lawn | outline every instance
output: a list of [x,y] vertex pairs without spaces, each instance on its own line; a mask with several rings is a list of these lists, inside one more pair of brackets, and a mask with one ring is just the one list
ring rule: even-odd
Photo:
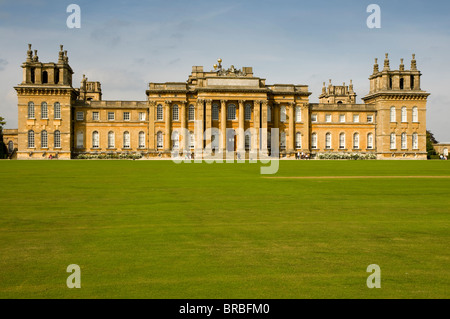
[[[0,161],[0,177],[3,186],[0,195],[0,298],[357,298],[450,298],[450,178],[432,178],[438,176],[450,176],[450,161],[281,161],[277,177],[334,176],[339,178],[270,178],[260,174],[261,164],[175,164],[170,161],[82,161]],[[81,289],[69,289],[66,285],[68,264],[78,264],[81,268]],[[368,289],[366,267],[375,263],[381,267],[381,289]],[[387,176],[382,178],[342,178],[338,176]]]

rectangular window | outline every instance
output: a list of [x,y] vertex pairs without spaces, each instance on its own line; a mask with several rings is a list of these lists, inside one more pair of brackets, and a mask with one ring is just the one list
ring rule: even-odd
[[108,120],[111,121],[115,119],[115,113],[113,112],[108,112]]
[[315,133],[313,133],[311,139],[311,145],[312,149],[317,149],[317,134]]
[[99,120],[99,112],[93,112],[92,115],[92,120],[97,121]]
[[343,133],[341,133],[339,137],[339,147],[340,149],[344,149],[345,147],[345,134]]
[[339,117],[339,122],[341,123],[345,123],[345,115],[343,114],[342,113]]
[[61,106],[59,102],[56,102],[54,105],[54,119],[61,119]]
[[123,115],[123,120],[125,121],[129,121],[130,119],[130,112],[124,112]]
[[367,122],[369,123],[373,123],[373,115],[368,115],[367,118]]
[[359,123],[359,115],[355,114],[354,116],[353,114],[353,122],[355,123]]
[[83,121],[84,119],[84,113],[81,111],[77,111],[76,114],[76,120],[79,121]]
[[327,123],[331,123],[332,118],[331,115],[332,114],[326,114],[325,119],[325,120]]
[[311,117],[311,121],[313,122],[317,122],[317,114],[312,114]]
[[41,134],[41,147],[44,148],[48,148],[48,136],[47,131],[42,131]]
[[139,121],[145,121],[146,119],[146,113],[144,112],[140,112],[139,115]]

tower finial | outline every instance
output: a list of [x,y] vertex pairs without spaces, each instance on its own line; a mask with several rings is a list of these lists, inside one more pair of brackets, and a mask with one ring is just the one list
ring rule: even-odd
[[388,55],[388,53],[386,53],[385,56],[384,65],[384,69],[382,70],[390,70],[389,60]]
[[63,45],[60,45],[60,50],[58,56],[58,63],[62,63],[64,62],[64,58]]
[[34,62],[38,62],[39,60],[38,55],[37,54],[38,50],[34,50],[34,55],[33,60]]
[[399,67],[400,71],[404,71],[405,70],[404,63],[404,59],[403,58],[399,59],[401,60],[400,66]]
[[33,46],[30,44],[28,44],[27,58],[26,61],[28,62],[32,62],[33,54],[33,52],[31,48]]
[[375,61],[373,69],[373,74],[375,74],[379,72],[378,58],[375,58]]
[[415,54],[412,54],[411,66],[411,70],[417,71],[415,70],[417,70],[417,66],[415,58]]

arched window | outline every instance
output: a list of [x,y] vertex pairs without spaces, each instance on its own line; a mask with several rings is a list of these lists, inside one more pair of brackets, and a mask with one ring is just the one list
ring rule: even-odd
[[412,141],[413,149],[415,149],[415,150],[419,148],[418,145],[418,135],[417,133],[413,133],[412,137]]
[[163,121],[163,107],[160,103],[157,107],[157,121]]
[[299,132],[297,132],[296,135],[295,143],[296,147],[296,149],[301,149],[301,133]]
[[234,104],[230,104],[229,106],[228,104],[227,120],[235,120],[236,118],[236,106]]
[[179,121],[179,109],[178,105],[174,105],[172,109],[172,115],[173,113],[172,120],[175,121]]
[[418,116],[418,107],[416,106],[415,105],[412,109],[412,121],[417,123],[418,121],[419,123]]
[[311,136],[311,148],[313,149],[317,149],[317,133],[313,133]]
[[339,138],[339,148],[341,149],[345,149],[345,133],[340,133]]
[[401,116],[402,122],[407,122],[407,110],[406,106],[403,106],[401,109]]
[[280,121],[282,122],[286,122],[286,108],[285,106],[281,106],[280,109]]
[[245,107],[245,119],[246,121],[250,121],[251,119],[251,105],[247,104]]
[[371,133],[370,132],[367,136],[367,149],[373,149],[373,134]]
[[395,106],[392,106],[390,109],[390,121],[392,122],[396,122],[396,111]]
[[327,149],[331,149],[331,133],[326,133],[325,138],[325,148]]
[[139,131],[139,148],[145,148],[145,134],[142,130],[140,133]]
[[245,135],[245,148],[246,150],[250,150],[251,146],[251,134],[250,132],[246,132]]
[[99,135],[98,131],[94,131],[92,134],[92,147],[95,148],[99,148]]
[[113,131],[109,131],[108,134],[108,148],[111,149],[115,148],[115,133]]
[[189,143],[190,149],[194,149],[195,147],[195,137],[194,132],[190,131],[189,133],[189,137],[190,145]]
[[35,107],[33,102],[29,102],[28,105],[28,118],[30,119],[34,119],[35,117]]
[[353,149],[359,149],[359,133],[354,133],[353,138]]
[[130,148],[130,134],[127,130],[125,133],[124,131],[123,138],[123,148]]
[[401,77],[399,85],[401,90],[405,89],[404,88],[404,79],[402,78]]
[[77,148],[83,148],[84,146],[84,135],[82,131],[79,131],[77,134],[76,141],[77,139]]
[[54,105],[54,119],[61,119],[61,107],[59,102],[55,102]]
[[178,131],[173,131],[172,136],[172,142],[173,140],[172,146],[174,150],[175,148],[175,150],[179,148],[179,135]]
[[159,149],[163,148],[163,135],[161,131],[160,131],[158,132],[157,133],[157,148]]
[[61,135],[59,130],[58,130],[54,132],[54,148],[61,148]]
[[212,120],[219,120],[219,105],[217,104],[213,104],[212,107]]
[[404,131],[401,135],[401,148],[403,149],[407,149],[407,135]]
[[194,121],[195,119],[195,109],[194,105],[190,105],[188,111],[188,120],[190,121]]
[[42,83],[44,84],[48,83],[48,73],[47,71],[43,71],[42,76]]
[[272,121],[272,107],[270,106],[268,106],[267,111],[267,121],[270,122]]
[[34,148],[35,146],[35,134],[33,130],[29,130],[31,131],[28,131],[28,148]]
[[46,102],[42,102],[41,105],[41,119],[48,119],[48,106]]
[[295,109],[295,121],[297,122],[301,122],[301,110],[300,106],[296,106]]
[[43,130],[41,133],[41,148],[48,148],[48,134],[46,130]]
[[391,133],[390,136],[390,149],[396,149],[396,137],[395,133]]
[[281,132],[280,137],[280,149],[284,150],[285,148],[286,150],[286,134],[285,132]]

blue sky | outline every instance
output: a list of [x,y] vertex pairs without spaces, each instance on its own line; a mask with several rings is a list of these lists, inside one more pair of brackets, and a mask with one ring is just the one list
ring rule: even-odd
[[[102,81],[103,99],[144,100],[148,82],[186,81],[193,65],[201,65],[210,70],[218,57],[222,58],[224,66],[252,66],[256,76],[266,79],[268,84],[279,83],[308,84],[312,93],[310,102],[317,102],[323,82],[330,80],[339,85],[352,79],[359,99],[367,94],[375,56],[382,63],[385,53],[389,53],[391,68],[397,69],[402,57],[408,69],[410,64],[411,54],[415,53],[419,70],[423,73],[421,88],[431,93],[428,104],[427,127],[434,132],[439,141],[450,141],[450,89],[448,80],[450,76],[450,1],[358,1],[354,0],[330,1],[241,1],[124,1],[0,0],[0,107],[0,115],[7,119],[7,128],[17,128],[17,99],[13,86],[21,82],[22,72],[20,66],[26,57],[27,44],[32,43],[42,62],[56,62],[60,43],[68,50],[69,61],[74,71],[74,85],[78,85],[84,73],[92,81]],[[369,29],[366,24],[367,15],[366,8],[371,2],[381,6],[381,29]],[[71,2],[81,6],[81,29],[68,29],[66,8]]]

